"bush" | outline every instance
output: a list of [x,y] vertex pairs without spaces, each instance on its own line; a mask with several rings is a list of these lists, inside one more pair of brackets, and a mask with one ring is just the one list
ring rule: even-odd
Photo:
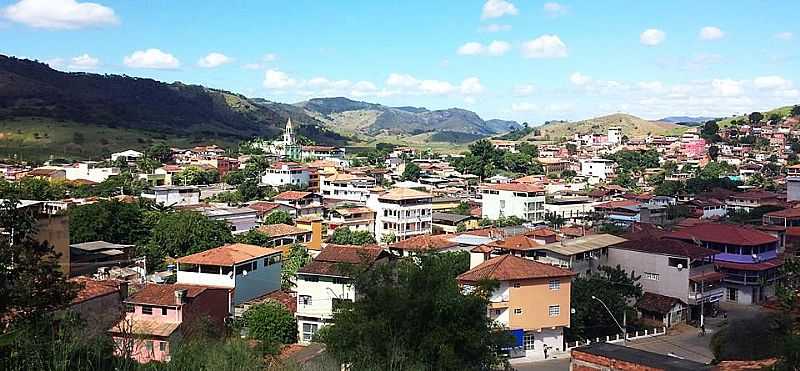
[[282,304],[275,302],[267,302],[250,307],[244,314],[242,320],[242,324],[247,327],[249,337],[260,341],[266,346],[277,349],[277,345],[284,344],[288,344],[296,342],[297,330],[297,325],[294,317]]

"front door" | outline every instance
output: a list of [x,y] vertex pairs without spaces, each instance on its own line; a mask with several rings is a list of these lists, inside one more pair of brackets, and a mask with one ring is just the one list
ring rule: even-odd
[[727,300],[733,302],[737,302],[738,300],[738,290],[735,288],[728,288],[727,291]]

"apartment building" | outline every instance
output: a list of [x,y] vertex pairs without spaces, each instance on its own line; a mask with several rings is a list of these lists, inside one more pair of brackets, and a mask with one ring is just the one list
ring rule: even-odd
[[374,232],[375,212],[370,208],[362,206],[357,206],[353,207],[340,207],[332,209],[328,213],[328,218],[326,222],[328,234],[332,234],[335,229],[344,227],[354,231],[363,231]]
[[355,300],[357,296],[352,283],[352,278],[346,273],[341,271],[342,267],[349,264],[362,264],[369,266],[389,259],[389,254],[377,246],[353,246],[328,244],[311,262],[298,270],[296,286],[297,298],[297,309],[296,314],[300,344],[310,343],[319,329],[329,323],[338,307],[344,302]]
[[304,187],[309,185],[310,179],[310,174],[308,169],[297,163],[291,162],[276,162],[270,167],[266,169],[261,179],[261,183],[275,187],[287,185],[299,186]]
[[200,191],[198,187],[194,186],[155,186],[142,191],[141,196],[143,198],[152,200],[156,203],[168,206],[178,206],[195,205],[200,203]]
[[288,206],[292,210],[291,214],[295,217],[298,217],[306,215],[322,215],[324,209],[322,203],[322,197],[318,194],[310,192],[298,191],[286,191],[279,194],[274,197],[274,202]]
[[381,241],[387,236],[393,235],[396,240],[402,240],[417,235],[430,234],[432,230],[432,200],[433,196],[429,193],[406,188],[394,188],[385,192],[376,192],[371,194],[367,204],[369,208],[375,211],[375,238]]
[[490,219],[496,219],[503,217],[515,216],[524,220],[535,223],[540,223],[544,221],[545,213],[545,190],[538,186],[530,184],[516,183],[507,183],[505,184],[485,184],[481,187],[480,192],[482,200],[482,217]]
[[489,259],[457,277],[459,283],[467,289],[486,279],[496,280],[501,285],[490,295],[490,304],[487,310],[488,316],[503,327],[511,331],[519,341],[515,345],[510,355],[514,357],[526,357],[536,359],[543,359],[550,355],[564,351],[563,329],[570,326],[571,309],[570,304],[571,278],[575,275],[571,271],[531,260],[511,255],[504,255]]
[[372,189],[376,187],[376,182],[374,178],[367,176],[360,176],[349,174],[335,174],[331,176],[322,176],[320,182],[320,190],[325,200],[331,200],[361,202],[366,202],[369,198]]

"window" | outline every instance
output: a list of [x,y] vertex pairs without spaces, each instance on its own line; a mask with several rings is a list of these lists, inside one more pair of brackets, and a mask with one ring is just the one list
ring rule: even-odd
[[339,284],[344,285],[348,283],[347,280],[347,279],[336,277],[335,279],[334,277],[332,282],[335,284]]
[[221,274],[224,275],[228,275],[233,271],[233,267],[231,266],[222,266],[221,269]]
[[523,339],[524,341],[524,349],[527,350],[532,350],[534,349],[535,339],[535,334],[532,332],[526,332]]
[[502,310],[500,309],[495,309],[494,312],[495,316],[498,316],[502,314]]
[[153,313],[153,307],[149,306],[142,306],[142,313],[148,315],[152,315]]
[[300,304],[303,305],[311,305],[312,303],[312,297],[308,295],[300,295],[299,298]]
[[549,289],[552,290],[560,290],[560,280],[558,279],[552,279],[550,280],[549,281]]
[[560,315],[560,306],[558,305],[550,305],[548,309],[548,313],[550,317],[556,317]]
[[162,307],[161,310],[161,315],[166,316],[168,313],[168,309],[166,307]]
[[200,265],[200,273],[211,274],[219,274],[220,270],[219,271],[219,266],[209,265]]
[[166,348],[167,342],[162,341],[160,342],[159,343],[159,351],[162,352],[166,352]]
[[311,341],[316,333],[318,329],[318,325],[316,324],[308,323],[304,323],[303,326],[302,339],[305,341]]
[[522,313],[522,309],[520,308],[515,308],[514,310],[514,314],[517,315],[521,315]]
[[680,265],[681,268],[687,268],[688,264],[687,259],[681,258],[669,258],[668,261],[668,265],[671,267],[677,267]]
[[148,352],[152,354],[153,352],[154,345],[154,341],[150,340],[149,340],[145,342],[145,346]]
[[252,261],[254,262],[250,263],[251,269],[253,271],[257,270],[258,268],[258,261]]
[[513,285],[514,288],[520,288],[521,286],[522,285],[518,282],[515,282]]
[[126,303],[126,312],[127,312],[131,313],[135,311],[135,308],[133,304]]
[[656,273],[644,272],[644,278],[650,280],[659,281],[660,279],[660,275]]
[[309,282],[319,282],[319,277],[317,276],[302,276],[303,280]]

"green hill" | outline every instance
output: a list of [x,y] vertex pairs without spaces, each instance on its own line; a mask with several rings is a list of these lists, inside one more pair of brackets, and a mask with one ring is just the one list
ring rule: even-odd
[[686,130],[686,127],[671,123],[645,120],[631,115],[619,113],[585,120],[576,122],[565,122],[561,121],[548,123],[539,127],[541,136],[547,136],[554,140],[563,137],[570,138],[575,134],[585,134],[594,133],[605,134],[609,127],[621,127],[624,135],[631,137],[641,137],[649,134],[656,135],[660,135],[679,134]]

